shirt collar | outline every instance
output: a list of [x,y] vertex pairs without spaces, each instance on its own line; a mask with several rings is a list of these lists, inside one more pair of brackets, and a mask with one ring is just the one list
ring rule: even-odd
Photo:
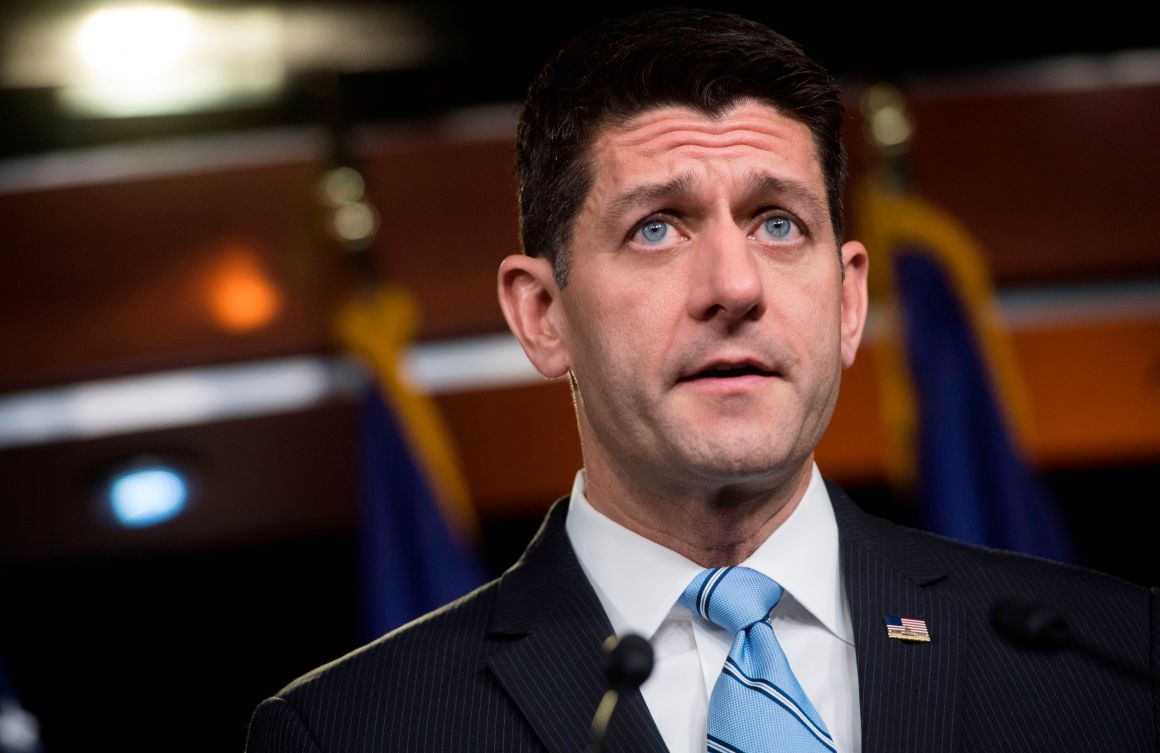
[[772,578],[830,632],[844,642],[853,645],[852,623],[841,577],[838,528],[831,501],[820,473],[815,463],[806,491],[796,509],[758,548],[743,564]]
[[[686,586],[703,569],[699,564],[618,524],[593,508],[586,498],[583,469],[575,477],[565,526],[579,561],[618,635],[631,631],[651,638],[666,618]],[[851,621],[841,582],[837,525],[827,491],[815,464],[805,494],[790,517],[742,564],[773,578],[830,632],[843,641],[853,645]]]
[[630,632],[651,638],[669,613],[685,588],[704,568],[689,559],[618,524],[591,506],[586,497],[584,470],[576,474],[565,525],[569,537],[581,565],[603,605],[615,632],[619,635]]

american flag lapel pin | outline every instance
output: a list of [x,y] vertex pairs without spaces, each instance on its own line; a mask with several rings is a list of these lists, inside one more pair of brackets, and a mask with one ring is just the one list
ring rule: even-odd
[[883,618],[889,638],[907,641],[930,643],[931,639],[925,620],[915,618],[892,616],[884,616]]

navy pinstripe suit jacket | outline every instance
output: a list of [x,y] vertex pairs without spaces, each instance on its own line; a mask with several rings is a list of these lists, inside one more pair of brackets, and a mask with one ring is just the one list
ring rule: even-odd
[[[1036,654],[1008,646],[989,629],[988,612],[995,600],[1012,594],[1032,598],[1060,609],[1074,632],[1128,664],[1157,671],[1160,661],[1158,594],[1104,575],[1034,559],[966,546],[885,522],[862,513],[839,488],[829,485],[840,531],[842,565],[855,631],[864,753],[1134,752],[1159,750],[1160,699],[1147,683],[1127,678],[1076,653]],[[557,503],[520,562],[500,578],[468,596],[299,679],[259,706],[250,725],[249,753],[369,753],[373,751],[545,751],[575,753],[585,749],[591,717],[605,688],[600,669],[601,643],[611,631],[607,617],[579,565],[563,528],[567,502]],[[638,691],[622,700],[605,745],[608,751],[665,751],[665,746]],[[884,614],[925,618],[933,638],[928,644],[889,640],[882,622]]]

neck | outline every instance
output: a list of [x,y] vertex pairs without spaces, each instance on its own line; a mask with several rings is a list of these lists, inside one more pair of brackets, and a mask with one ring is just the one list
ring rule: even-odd
[[738,564],[748,558],[795,510],[809,485],[813,464],[812,455],[799,469],[780,483],[719,485],[706,487],[675,485],[658,493],[655,486],[646,489],[625,474],[618,474],[589,463],[585,472],[586,497],[594,508],[612,520],[642,536],[678,553],[704,567],[720,567]]

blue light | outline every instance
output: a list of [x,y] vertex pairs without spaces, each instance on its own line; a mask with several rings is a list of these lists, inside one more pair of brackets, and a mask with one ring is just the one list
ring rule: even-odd
[[110,500],[113,513],[118,522],[127,527],[145,527],[161,523],[176,517],[184,508],[188,495],[188,486],[181,474],[170,468],[158,466],[141,468],[119,474],[110,483]]

